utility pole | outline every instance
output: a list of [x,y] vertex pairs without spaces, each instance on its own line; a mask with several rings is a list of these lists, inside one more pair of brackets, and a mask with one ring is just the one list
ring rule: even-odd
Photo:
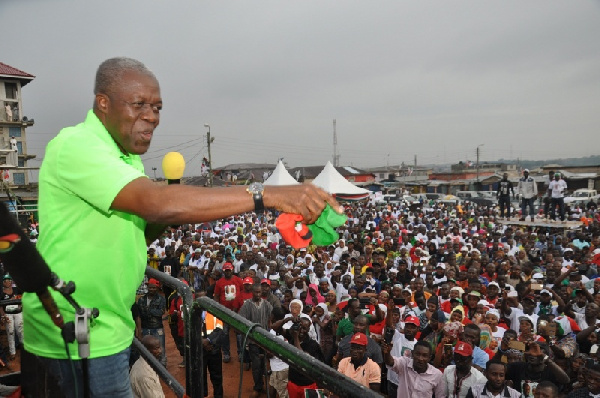
[[209,164],[209,186],[212,187],[213,185],[212,160],[211,157],[211,144],[214,140],[214,137],[212,138],[211,139],[210,126],[209,124],[203,124],[205,125],[203,126],[208,128],[207,137],[208,156]]
[[480,147],[481,147],[485,144],[481,144],[477,146],[476,151],[476,164],[477,182],[478,187],[479,185],[479,165],[480,151]]
[[335,167],[339,167],[339,156],[337,150],[337,140],[336,123],[336,119],[333,119],[333,166]]

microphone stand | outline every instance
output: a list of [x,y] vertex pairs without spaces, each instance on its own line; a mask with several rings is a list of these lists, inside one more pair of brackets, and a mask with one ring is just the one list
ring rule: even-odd
[[60,293],[75,309],[75,321],[67,322],[61,327],[61,334],[66,343],[71,343],[76,341],[78,345],[78,354],[81,360],[82,366],[83,387],[84,397],[90,398],[89,377],[88,360],[90,353],[90,347],[89,343],[90,337],[90,326],[99,315],[99,310],[96,308],[89,309],[80,306],[72,296],[76,288],[73,281],[66,283],[58,277],[55,273],[51,273],[52,279],[52,288]]

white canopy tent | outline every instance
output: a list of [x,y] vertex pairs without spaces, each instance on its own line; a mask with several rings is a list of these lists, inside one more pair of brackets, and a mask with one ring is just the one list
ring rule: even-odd
[[315,185],[332,194],[339,196],[347,196],[352,197],[355,199],[361,198],[369,194],[369,190],[358,187],[350,182],[339,173],[329,161],[328,161],[324,168],[312,182]]
[[282,161],[280,160],[277,165],[273,172],[267,179],[264,183],[264,185],[296,185],[300,183],[294,179],[286,169]]

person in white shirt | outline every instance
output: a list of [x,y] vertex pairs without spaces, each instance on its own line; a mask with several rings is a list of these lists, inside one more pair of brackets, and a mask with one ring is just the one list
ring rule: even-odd
[[472,366],[473,356],[473,349],[470,344],[460,341],[458,341],[455,347],[453,356],[455,365],[449,365],[445,370],[443,376],[445,396],[449,398],[465,398],[470,388],[475,385],[485,383],[488,379],[478,370]]
[[560,217],[562,222],[565,222],[565,218],[564,193],[567,188],[566,182],[561,178],[561,174],[557,172],[554,176],[554,180],[550,182],[549,187],[549,191],[551,191],[551,203],[550,216],[551,220],[556,221],[556,208],[558,205],[559,209]]
[[522,211],[520,220],[525,221],[527,211],[527,207],[529,207],[529,216],[531,217],[531,221],[534,221],[535,212],[534,211],[534,203],[538,193],[536,181],[533,178],[529,177],[529,170],[525,169],[523,172],[523,178],[520,179],[518,183],[517,190],[521,197],[521,209]]
[[[165,396],[161,386],[159,377],[152,367],[147,363],[143,357],[140,357],[133,365],[130,372],[130,381],[133,392],[133,396],[137,398],[164,398]],[[147,349],[159,360],[160,360],[162,353],[161,345],[157,337],[148,335],[143,337],[142,342]]]

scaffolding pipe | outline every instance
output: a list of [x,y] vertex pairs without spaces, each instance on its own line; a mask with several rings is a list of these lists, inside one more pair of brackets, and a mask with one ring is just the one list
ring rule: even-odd
[[372,390],[343,375],[331,367],[291,345],[276,338],[268,331],[260,327],[253,327],[253,323],[207,297],[201,297],[196,300],[200,306],[238,331],[245,334],[252,328],[248,336],[255,343],[275,355],[295,369],[314,380],[319,386],[344,397],[381,398],[381,396]]

